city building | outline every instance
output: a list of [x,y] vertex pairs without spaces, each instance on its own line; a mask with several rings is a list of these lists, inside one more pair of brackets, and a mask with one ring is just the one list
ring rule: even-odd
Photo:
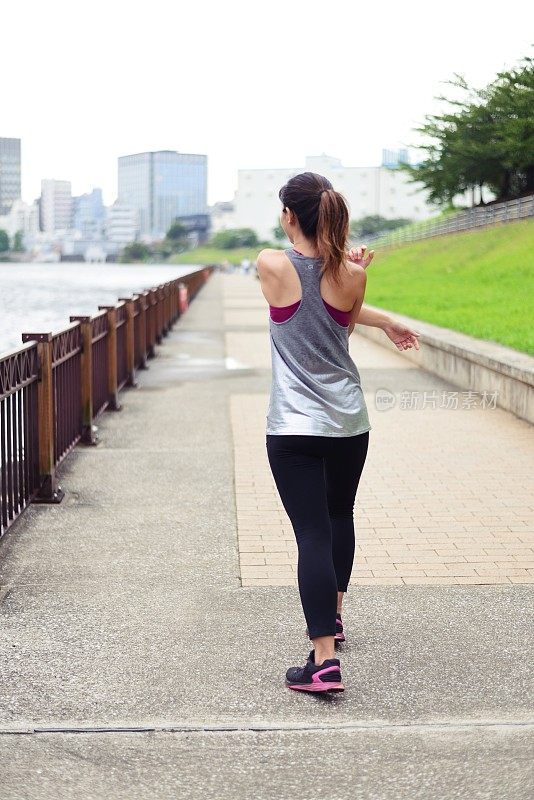
[[21,140],[17,138],[12,138],[0,137],[0,217],[9,214],[12,204],[16,201],[21,199]]
[[235,207],[233,201],[219,201],[209,208],[211,234],[235,228]]
[[115,250],[134,241],[138,238],[139,232],[139,216],[136,210],[117,200],[113,205],[106,208],[105,237],[107,242],[117,246]]
[[39,231],[39,205],[37,200],[32,204],[28,204],[19,199],[12,203],[9,213],[5,215],[0,215],[0,229],[5,230],[12,241],[18,232],[22,233],[23,237],[23,244],[27,237],[35,236]]
[[382,149],[382,166],[392,168],[399,166],[402,163],[409,163],[409,157],[407,148],[403,148],[398,150]]
[[174,220],[181,218],[207,214],[207,155],[188,154],[165,150],[165,151],[146,152],[118,157],[118,198],[119,202],[138,211],[140,232],[141,236],[148,236],[155,239],[163,238]]
[[238,171],[238,185],[235,197],[235,210],[234,227],[248,227],[255,230],[261,240],[273,240],[272,230],[278,223],[280,208],[278,193],[281,186],[294,175],[306,171],[318,173],[328,178],[336,190],[344,195],[349,205],[351,219],[356,219],[369,215],[379,215],[389,219],[402,217],[413,220],[421,220],[437,212],[438,208],[427,203],[428,194],[422,185],[410,182],[406,173],[396,168],[400,162],[408,159],[405,151],[391,151],[383,150],[383,162],[380,166],[364,167],[345,167],[339,159],[324,155],[306,157],[304,167],[280,169],[243,169]]
[[106,215],[106,210],[103,201],[101,188],[95,188],[91,192],[73,198],[72,225],[73,229],[81,233],[84,237],[91,238],[99,238],[102,236]]
[[71,185],[70,181],[47,179],[42,179],[41,184],[40,213],[40,227],[43,232],[49,233],[53,233],[57,231],[66,231],[72,229],[72,204]]

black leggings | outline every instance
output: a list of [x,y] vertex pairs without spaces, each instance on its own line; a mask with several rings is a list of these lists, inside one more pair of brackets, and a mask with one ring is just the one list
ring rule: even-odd
[[347,591],[354,559],[355,541],[353,513],[356,493],[368,450],[369,436],[368,432],[346,437],[334,437],[310,435],[266,435],[266,446],[269,463],[282,503],[291,521],[298,546],[298,583],[301,601],[310,637],[335,635],[336,625],[337,591]]

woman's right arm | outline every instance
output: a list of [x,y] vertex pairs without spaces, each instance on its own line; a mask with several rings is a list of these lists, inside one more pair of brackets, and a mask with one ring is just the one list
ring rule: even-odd
[[351,311],[351,316],[349,325],[348,334],[350,336],[354,328],[356,322],[360,316],[365,293],[367,277],[365,269],[360,266],[354,266],[355,275],[357,290],[357,298]]

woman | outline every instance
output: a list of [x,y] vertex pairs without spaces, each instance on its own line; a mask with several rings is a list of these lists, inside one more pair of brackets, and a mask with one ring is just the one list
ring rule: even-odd
[[257,259],[257,270],[264,296],[270,307],[272,381],[266,432],[267,455],[280,498],[293,526],[298,548],[298,586],[309,637],[314,645],[304,666],[287,669],[286,682],[289,688],[313,692],[344,691],[339,659],[335,657],[335,642],[345,641],[341,613],[354,561],[355,541],[353,515],[356,492],[366,458],[371,427],[356,365],[348,353],[348,338],[357,323],[381,327],[400,350],[419,346],[416,332],[394,322],[388,315],[362,308],[366,283],[366,269],[375,253],[365,254],[366,247],[346,251],[350,217],[345,200],[325,177],[307,171],[290,179],[278,192],[283,207],[279,221],[293,248],[282,250],[262,250]]

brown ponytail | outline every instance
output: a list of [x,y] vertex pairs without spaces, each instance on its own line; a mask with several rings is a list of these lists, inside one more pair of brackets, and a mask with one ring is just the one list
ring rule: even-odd
[[335,282],[339,281],[339,277],[341,265],[345,263],[345,256],[346,246],[349,230],[349,214],[346,202],[342,195],[332,189],[322,191],[319,207],[316,235],[316,244],[319,256],[323,259],[323,271],[328,273]]
[[341,267],[345,262],[345,253],[349,230],[349,211],[344,197],[334,190],[329,180],[323,176],[310,172],[305,172],[291,178],[279,191],[279,197],[284,206],[291,209],[295,213],[304,236],[312,241],[323,261],[321,273],[327,273],[335,282],[339,281]]

